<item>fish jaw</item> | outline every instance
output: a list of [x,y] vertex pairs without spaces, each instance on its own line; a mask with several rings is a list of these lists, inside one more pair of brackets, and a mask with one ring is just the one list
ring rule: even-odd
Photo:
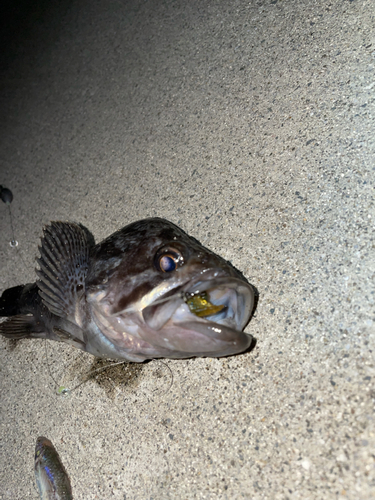
[[[219,271],[211,270],[201,275],[185,285],[181,291],[173,296],[165,303],[154,304],[141,312],[145,321],[140,333],[141,337],[154,345],[158,345],[189,356],[203,356],[218,357],[241,353],[251,345],[252,337],[242,331],[249,319],[254,305],[254,293],[252,287],[241,279],[220,275]],[[200,294],[205,291],[209,296],[212,304],[216,306],[223,306],[219,312],[203,317],[195,315],[186,302],[185,297],[194,294]],[[167,321],[160,321],[159,316],[164,317]],[[154,327],[151,332],[145,325]],[[158,319],[162,326],[158,329]],[[172,312],[169,318],[168,313]]]
[[[98,330],[106,337],[103,341],[111,343],[113,350],[112,356],[137,361],[161,357],[172,358],[182,358],[200,356],[218,357],[236,354],[245,351],[251,344],[252,336],[242,331],[249,319],[254,305],[254,293],[252,287],[245,281],[236,277],[226,275],[220,270],[210,270],[199,273],[194,279],[184,281],[178,280],[172,285],[162,284],[151,293],[123,311],[113,313],[112,304],[107,303],[104,295],[98,300],[91,300],[93,318]],[[224,306],[220,312],[211,316],[199,317],[191,311],[185,299],[188,294],[208,292],[212,304]]]

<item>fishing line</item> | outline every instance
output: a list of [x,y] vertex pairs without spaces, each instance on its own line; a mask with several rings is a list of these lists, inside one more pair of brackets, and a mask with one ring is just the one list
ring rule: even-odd
[[[104,371],[115,366],[123,364],[128,363],[128,361],[121,361],[113,363],[107,364],[106,366],[102,367],[92,370],[85,375],[85,379],[71,389],[64,386],[59,386],[57,393],[59,395],[67,396],[84,384],[89,381],[92,376],[93,375]],[[160,360],[156,360],[166,366],[169,370],[171,374],[171,383],[167,390],[163,394],[169,392],[173,385],[174,381],[173,371],[171,369],[165,362]],[[59,385],[52,375],[49,369],[48,361],[47,359],[47,364],[49,373],[55,384],[57,386]]]
[[[0,186],[0,199],[4,202],[8,209],[9,216],[12,235],[12,239],[9,243],[12,248],[18,248],[18,242],[15,238],[15,234],[11,206],[10,206],[13,200],[13,194],[11,190],[1,185]],[[23,263],[26,269],[27,268],[26,264],[19,249],[16,250]]]
[[13,199],[13,193],[7,188],[0,185],[0,199],[5,203],[8,208],[8,211],[9,215],[12,234],[12,239],[10,243],[10,247],[14,248],[18,246],[18,241],[16,240],[15,239],[13,223],[12,215],[10,205]]
[[169,365],[167,364],[163,361],[159,359],[158,361],[164,365],[168,368],[171,374],[171,383],[169,387],[163,394],[167,394],[165,393],[169,392],[173,385],[174,379],[173,372]]
[[54,382],[57,387],[58,385],[58,384],[51,372],[50,367],[48,361],[47,344],[47,339],[44,339],[45,351],[46,354],[47,368],[50,376]]
[[[25,261],[18,247],[18,242],[15,238],[15,233],[14,229],[13,218],[11,208],[11,204],[13,200],[13,194],[11,190],[1,185],[0,186],[0,199],[4,202],[8,209],[10,224],[12,235],[12,239],[9,244],[12,248],[16,248],[17,253],[23,263],[26,273],[27,271],[27,266]],[[58,385],[57,381],[56,381],[51,372],[50,367],[48,361],[47,344],[47,340],[45,338],[45,347],[47,366],[48,371],[51,378],[57,386]],[[59,389],[60,393],[64,394],[68,391],[63,387]]]
[[77,385],[72,389],[69,389],[63,388],[63,391],[60,391],[60,387],[59,391],[64,393],[64,394],[73,392],[74,391],[82,385],[90,380],[90,379],[93,374],[101,372],[107,369],[118,365],[127,363],[127,361],[118,361],[120,362],[111,363],[103,367],[100,367],[91,371],[86,374],[86,378]]
[[[59,386],[58,391],[57,389],[57,394],[65,396],[70,394],[77,389],[82,385],[89,381],[92,376],[96,373],[99,373],[109,368],[111,368],[118,365],[128,363],[128,361],[121,361],[113,363],[112,363],[105,365],[107,366],[97,368],[97,369],[92,370],[85,375],[85,379],[83,380],[71,389],[67,387],[63,386]],[[59,385],[56,381],[52,376],[51,372],[49,372],[57,387]]]
[[[67,396],[77,389],[89,380],[94,374],[102,372],[107,369],[122,364],[127,363],[127,361],[120,361],[115,363],[111,363],[103,367],[98,368],[88,372],[83,380],[71,389],[68,388],[59,384],[53,375],[48,360],[47,339],[44,339],[45,352],[46,356],[47,370],[50,377],[56,386],[58,387],[57,392],[58,395]],[[1,185],[0,186],[0,198],[6,205],[8,209],[10,224],[12,235],[12,239],[10,242],[10,246],[17,249],[17,253],[23,262],[26,272],[27,270],[27,265],[18,248],[18,242],[15,238],[15,234],[11,206],[10,206],[13,200],[13,194],[11,190]],[[169,369],[171,376],[171,383],[165,393],[169,392],[173,385],[174,379],[173,373],[170,367],[163,361],[157,360]],[[154,305],[162,303],[169,300],[169,297],[160,297],[154,304]],[[185,298],[183,292],[181,292],[181,298]]]
[[18,246],[18,242],[19,241],[15,240],[15,236],[13,223],[13,219],[11,210],[10,203],[6,203],[6,206],[7,204],[10,219],[10,223],[12,232],[12,239],[10,242],[10,246],[13,248]]

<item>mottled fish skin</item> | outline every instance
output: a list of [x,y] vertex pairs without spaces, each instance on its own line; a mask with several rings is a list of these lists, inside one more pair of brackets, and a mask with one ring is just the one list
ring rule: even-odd
[[72,490],[69,478],[57,452],[50,440],[42,436],[37,439],[35,451],[35,475],[38,489],[41,500],[73,500]]
[[[5,290],[0,300],[0,316],[9,318],[0,324],[0,333],[7,338],[46,338],[65,342],[99,357],[141,362],[153,358],[184,358],[198,356],[218,357],[240,353],[249,347],[252,337],[242,331],[249,320],[254,306],[254,290],[242,275],[229,263],[203,246],[171,222],[158,218],[149,218],[130,224],[96,245],[90,232],[78,223],[54,222],[45,227],[41,242],[37,273],[39,279],[36,283],[18,286]],[[193,303],[208,304],[206,313],[194,314]],[[197,296],[196,301],[188,299]],[[207,298],[205,303],[201,297]]]

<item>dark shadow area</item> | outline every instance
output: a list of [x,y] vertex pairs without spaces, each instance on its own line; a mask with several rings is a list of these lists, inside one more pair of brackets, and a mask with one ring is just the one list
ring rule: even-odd
[[257,344],[257,339],[254,337],[252,337],[251,343],[249,347],[244,351],[241,353],[239,354],[242,355],[248,353],[254,350]]
[[25,36],[30,30],[36,19],[40,18],[50,2],[43,0],[19,0],[15,1],[9,0],[1,2],[0,9],[0,61],[2,69],[7,61],[11,61],[14,56],[15,47],[17,47]]
[[93,380],[99,386],[103,388],[109,398],[114,399],[118,391],[123,391],[132,389],[136,390],[139,384],[139,378],[143,372],[144,363],[134,363],[115,360],[114,362],[107,359],[95,358],[89,371],[83,370],[79,363],[70,367],[71,378],[82,379],[78,386],[79,387],[88,381]]
[[52,32],[52,27],[49,23],[49,20],[56,20],[52,23],[54,32],[57,27],[55,21],[61,19],[58,13],[66,11],[71,4],[72,0],[63,1],[51,0],[7,0],[0,3],[0,71],[4,71],[21,55],[32,52],[39,46],[39,42],[48,39],[48,32]]
[[250,283],[251,286],[254,292],[254,304],[252,312],[248,322],[246,326],[247,326],[255,314],[257,309],[260,295],[259,290],[254,285]]

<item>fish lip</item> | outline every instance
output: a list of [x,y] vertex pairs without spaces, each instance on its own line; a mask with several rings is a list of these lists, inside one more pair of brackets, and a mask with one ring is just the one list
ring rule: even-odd
[[[211,339],[213,343],[210,351],[204,353],[206,356],[219,357],[236,354],[243,352],[248,348],[249,348],[253,339],[253,336],[247,333],[224,326],[218,323],[211,322],[207,320],[203,322],[199,321],[188,321],[177,323],[174,325],[184,330],[197,332]],[[194,351],[191,352],[194,356]]]
[[196,279],[192,284],[191,281],[185,285],[183,292],[190,294],[199,294],[213,288],[219,288],[224,286],[228,288],[243,287],[253,289],[249,284],[238,278],[224,275],[217,277],[201,280],[203,279]]
[[[197,286],[201,283],[211,283],[215,280],[223,280],[230,281],[233,279],[240,281],[240,279],[235,277],[224,270],[214,268],[210,268],[205,270],[201,271],[196,275],[185,283],[182,287],[185,292],[190,293],[196,293],[191,289]],[[204,289],[197,290],[197,293],[201,293],[201,292],[206,290],[208,288]]]

